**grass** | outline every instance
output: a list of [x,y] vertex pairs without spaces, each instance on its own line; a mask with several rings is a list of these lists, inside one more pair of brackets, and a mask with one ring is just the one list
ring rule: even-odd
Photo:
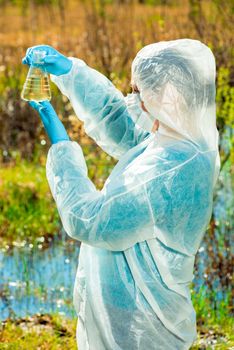
[[[231,315],[232,311],[231,309],[232,301],[232,297],[231,288],[227,288],[225,289],[221,300],[219,300],[218,295],[221,292],[220,287],[215,290],[210,289],[207,285],[203,284],[200,287],[198,291],[195,285],[193,281],[190,288],[191,292],[191,296],[192,302],[195,308],[197,317],[197,322],[202,326],[204,325],[209,326],[214,324],[218,324],[227,325],[227,315]],[[233,322],[233,318],[229,321]]]
[[0,349],[3,350],[7,349],[10,350],[33,350],[37,349],[44,350],[64,350],[66,349],[73,350],[77,349],[75,337],[76,327],[76,320],[65,319],[57,315],[46,315],[42,316],[36,316],[15,321],[8,321],[2,324],[0,335]]
[[[55,315],[37,315],[30,317],[13,321],[12,320],[8,320],[2,323],[0,330],[0,350],[33,350],[37,349],[44,350],[67,350],[65,349],[73,350],[77,349],[75,337],[77,320],[64,318],[59,315],[53,314]],[[234,344],[233,339],[231,339],[231,327],[228,321],[221,329],[219,325],[198,328],[198,338],[191,349],[192,350],[196,350],[205,349],[209,350],[213,349],[222,350],[230,350]]]
[[34,164],[21,160],[14,166],[1,167],[0,172],[0,244],[2,245],[15,243],[24,241],[33,242],[36,238],[44,236],[48,238],[58,233],[60,225],[58,214],[51,195],[46,179],[44,166],[40,164]]

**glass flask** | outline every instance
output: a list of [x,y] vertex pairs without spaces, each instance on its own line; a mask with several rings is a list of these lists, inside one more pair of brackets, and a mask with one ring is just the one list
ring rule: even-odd
[[43,59],[46,54],[46,51],[33,51],[33,62],[29,69],[21,94],[21,98],[26,101],[34,101],[38,102],[52,99],[51,98],[51,93],[49,81],[49,76],[43,67]]

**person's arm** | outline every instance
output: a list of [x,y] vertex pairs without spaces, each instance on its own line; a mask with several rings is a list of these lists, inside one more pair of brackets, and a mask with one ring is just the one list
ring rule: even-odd
[[[145,186],[132,178],[138,174],[130,174],[126,172],[118,176],[118,180],[107,183],[102,191],[98,191],[87,175],[87,168],[81,147],[75,142],[70,141],[65,129],[52,106],[48,101],[38,103],[34,102],[30,102],[31,106],[38,111],[52,144],[52,146],[49,151],[47,162],[47,176],[52,193],[57,205],[64,228],[70,236],[94,246],[101,247],[106,249],[117,250],[126,249],[137,242],[153,237],[153,220],[150,209]],[[130,190],[129,182],[133,183],[133,188]]]
[[154,230],[154,222],[145,185],[136,181],[133,186],[129,182],[131,178],[130,174],[121,174],[116,183],[106,186],[102,191],[98,191],[87,175],[87,168],[81,147],[75,142],[61,142],[52,146],[49,151],[46,168],[47,170],[47,178],[61,218],[63,226],[69,236],[92,246],[115,251],[124,250],[139,242],[155,237]]
[[70,58],[73,64],[71,69],[68,73],[59,76],[51,75],[51,80],[58,86],[62,93],[68,97],[77,115],[84,123],[84,128],[87,134],[96,141],[99,146],[110,155],[118,159],[127,151],[148,137],[151,134],[141,128],[137,128],[127,109],[127,106],[123,95],[105,76],[94,69],[90,68],[84,61],[76,58]]

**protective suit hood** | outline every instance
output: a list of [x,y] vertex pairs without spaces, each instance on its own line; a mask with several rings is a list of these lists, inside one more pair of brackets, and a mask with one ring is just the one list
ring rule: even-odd
[[164,41],[144,46],[137,54],[132,63],[132,81],[139,89],[141,98],[150,114],[160,121],[159,133],[179,139],[184,139],[193,143],[202,151],[212,150],[217,152],[216,167],[216,181],[220,165],[220,161],[218,153],[218,143],[219,139],[216,124],[215,85],[215,78],[216,74],[215,59],[211,50],[204,44],[197,40],[189,39],[176,39],[178,40]]

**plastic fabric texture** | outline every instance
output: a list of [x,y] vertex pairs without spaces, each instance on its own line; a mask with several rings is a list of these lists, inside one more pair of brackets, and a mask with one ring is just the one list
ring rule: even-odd
[[57,143],[61,141],[68,141],[70,140],[65,128],[60,120],[51,104],[47,101],[39,102],[30,101],[32,102],[29,102],[30,106],[34,108],[39,114],[51,142],[53,144]]
[[215,121],[215,60],[209,48],[200,42],[192,39],[181,39],[173,41],[156,43],[142,49],[133,61],[132,78],[140,91],[141,97],[150,114],[162,122],[156,133],[150,133],[135,124],[136,116],[132,115],[123,96],[106,77],[86,65],[84,61],[72,57],[73,65],[69,74],[51,78],[70,101],[79,119],[83,120],[86,133],[105,151],[119,160],[101,190],[97,190],[88,175],[85,159],[81,148],[77,142],[60,142],[50,148],[47,160],[47,176],[65,231],[72,237],[82,242],[74,290],[74,303],[78,316],[77,338],[79,350],[176,350],[189,349],[196,337],[196,314],[192,304],[189,285],[192,281],[195,255],[200,245],[211,216],[214,186],[219,172],[218,136]]

